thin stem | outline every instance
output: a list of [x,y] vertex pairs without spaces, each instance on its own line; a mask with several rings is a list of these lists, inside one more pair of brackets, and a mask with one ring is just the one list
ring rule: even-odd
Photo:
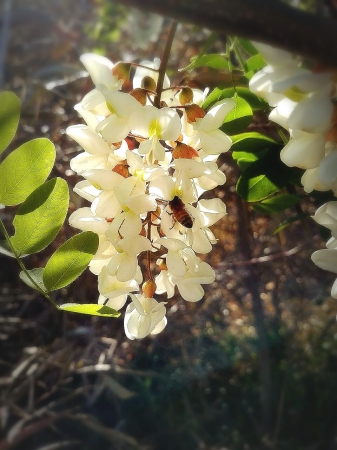
[[159,69],[159,75],[157,83],[156,95],[155,99],[154,104],[158,109],[160,106],[161,95],[163,90],[163,84],[166,70],[169,56],[171,49],[174,37],[177,28],[178,22],[172,21],[168,34],[164,50],[162,56]]
[[141,68],[155,72],[159,72],[159,69],[151,68],[153,67],[144,66],[144,65],[132,62],[131,61],[131,66]]
[[58,309],[60,308],[58,306],[48,295],[35,281],[31,276],[28,271],[24,265],[11,241],[6,229],[1,219],[0,220],[0,228],[3,233],[8,244],[9,245],[12,252],[19,265],[28,278],[34,286],[38,292],[39,292],[44,296]]
[[[151,253],[152,252],[148,251],[146,253],[147,266],[147,270],[148,278],[152,280],[153,280],[153,277],[151,269]],[[148,222],[147,234],[147,238],[151,243],[151,221],[152,217],[151,216],[151,212],[148,212],[147,216]]]

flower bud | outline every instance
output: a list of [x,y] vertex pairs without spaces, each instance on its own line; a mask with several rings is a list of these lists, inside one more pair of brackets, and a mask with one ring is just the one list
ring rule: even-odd
[[198,152],[192,147],[188,145],[181,143],[182,142],[177,142],[177,144],[175,148],[172,153],[173,158],[176,159],[183,158],[187,159],[191,159],[199,156]]
[[185,87],[180,91],[179,96],[179,100],[182,106],[183,105],[189,104],[193,102],[193,92],[190,87]]
[[142,291],[145,297],[149,298],[153,298],[153,296],[155,292],[157,287],[155,282],[154,281],[150,279],[145,282],[142,287]]
[[147,93],[145,89],[140,88],[136,88],[130,92],[131,97],[132,96],[140,103],[144,106],[146,105],[147,95]]
[[130,175],[128,168],[129,167],[125,159],[125,161],[118,164],[112,169],[112,171],[117,173],[123,177],[126,178],[128,178]]
[[196,121],[196,119],[201,118],[203,118],[206,114],[204,110],[202,108],[195,104],[194,104],[187,106],[185,109],[186,114],[188,123],[192,123]]
[[155,80],[151,77],[149,76],[145,76],[142,80],[141,84],[142,88],[150,91],[155,92],[156,88],[156,84]]
[[130,69],[131,65],[130,63],[126,63],[122,61],[120,61],[116,63],[112,69],[112,74],[120,80],[127,81],[129,80],[130,76]]

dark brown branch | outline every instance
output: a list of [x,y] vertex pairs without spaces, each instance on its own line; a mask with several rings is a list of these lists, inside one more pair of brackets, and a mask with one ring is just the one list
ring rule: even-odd
[[136,7],[143,10],[163,15],[178,21],[198,25],[222,33],[243,37],[270,44],[319,61],[337,67],[337,28],[336,21],[328,18],[320,17],[298,10],[282,3],[278,0],[161,0],[115,0],[123,5]]

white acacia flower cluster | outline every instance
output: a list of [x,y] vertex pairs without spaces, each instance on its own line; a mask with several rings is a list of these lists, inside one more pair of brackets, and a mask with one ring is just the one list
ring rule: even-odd
[[[337,73],[325,70],[310,70],[300,67],[300,60],[294,57],[290,53],[261,44],[255,44],[269,65],[254,75],[250,82],[250,89],[267,100],[270,106],[274,107],[269,118],[289,131],[290,135],[289,141],[281,151],[281,160],[290,167],[296,166],[305,170],[301,180],[305,191],[310,192],[314,190],[323,191],[332,190],[337,197],[337,114],[336,101]],[[313,262],[321,268],[337,273],[337,202],[329,202],[319,208],[313,218],[320,224],[332,230],[332,237],[327,243],[327,249],[315,251],[312,256]],[[337,299],[337,280],[333,285],[331,295]]]
[[202,102],[202,92],[184,88],[170,88],[169,79],[165,75],[160,105],[156,96],[158,71],[154,70],[156,63],[146,62],[136,69],[132,83],[129,77],[130,65],[125,63],[114,64],[106,58],[92,54],[84,54],[81,59],[95,86],[75,108],[87,123],[67,128],[67,134],[85,150],[70,161],[70,168],[85,179],[75,186],[75,192],[91,203],[91,207],[83,207],[74,212],[69,219],[71,225],[82,230],[96,232],[99,237],[99,248],[88,268],[98,276],[99,303],[120,310],[130,296],[131,302],[126,308],[124,324],[126,335],[132,340],[161,332],[166,324],[165,303],[154,300],[154,294],[166,293],[168,298],[173,297],[175,286],[186,301],[195,302],[204,296],[202,285],[212,283],[215,277],[214,270],[196,254],[208,254],[216,240],[209,228],[226,214],[225,204],[219,199],[198,199],[204,192],[224,183],[225,175],[219,170],[215,161],[220,153],[229,150],[232,140],[219,129],[228,113],[235,106],[232,100],[221,101],[205,113],[197,103]]
[[336,95],[336,73],[328,71],[320,71],[317,67],[311,70],[300,67],[300,60],[290,53],[261,44],[256,44],[269,65],[268,65],[252,77],[249,87],[251,91],[265,98],[273,109],[269,116],[270,120],[277,123],[290,132],[290,140],[281,151],[281,160],[287,165],[291,167],[295,166],[305,170],[301,180],[305,191],[309,193],[313,190],[326,191],[332,189],[337,196],[337,172],[335,168],[337,164],[337,109],[333,102]]
[[[337,201],[332,201],[323,205],[318,209],[313,217],[316,222],[331,230],[331,237],[326,244],[327,249],[318,250],[312,254],[312,260],[318,267],[332,272],[337,273]],[[331,296],[337,299],[337,279],[333,285],[331,291]]]

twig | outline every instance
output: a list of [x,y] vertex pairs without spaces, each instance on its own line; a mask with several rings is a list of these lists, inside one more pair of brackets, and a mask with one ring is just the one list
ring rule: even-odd
[[171,24],[168,34],[160,64],[159,70],[159,74],[157,83],[156,94],[154,105],[159,108],[160,104],[161,95],[163,88],[163,84],[167,65],[174,37],[177,27],[177,22],[173,21]]

